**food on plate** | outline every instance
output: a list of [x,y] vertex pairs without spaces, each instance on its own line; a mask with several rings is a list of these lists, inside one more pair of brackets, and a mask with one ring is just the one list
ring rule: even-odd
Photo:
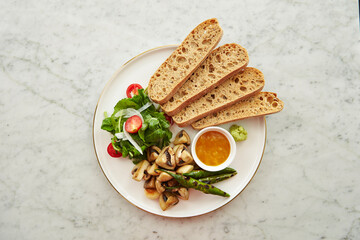
[[230,195],[222,190],[212,185],[205,183],[193,178],[189,177],[187,177],[181,174],[177,174],[161,169],[161,171],[163,171],[167,173],[173,177],[181,186],[188,188],[192,188],[203,192],[207,194],[219,195],[220,196],[226,197],[230,197]]
[[129,86],[126,91],[126,94],[128,98],[132,98],[133,96],[138,94],[138,90],[143,88],[142,87],[140,84],[135,84],[137,83],[133,84],[129,85]]
[[142,120],[138,115],[134,115],[132,116],[126,120],[125,125],[125,130],[129,133],[137,133],[140,129],[142,126]]
[[134,180],[139,181],[141,181],[145,176],[145,178],[147,177],[147,173],[145,172],[150,164],[147,160],[144,160],[135,165],[131,172]]
[[137,163],[147,158],[148,147],[153,146],[159,147],[160,149],[169,144],[172,137],[172,132],[169,130],[170,126],[163,113],[156,109],[148,97],[144,89],[138,89],[138,93],[131,98],[126,98],[122,99],[115,105],[114,110],[111,116],[108,116],[105,112],[105,119],[103,120],[101,128],[109,132],[113,135],[111,142],[113,147],[117,152],[121,153],[123,157],[128,157]]
[[183,166],[189,164],[193,162],[193,158],[190,152],[187,147],[183,144],[179,144],[181,145],[177,145],[175,153],[175,161],[178,167],[179,166]]
[[207,177],[220,175],[225,174],[229,174],[236,173],[236,170],[232,168],[228,167],[225,167],[227,168],[221,170],[212,172],[203,170],[195,170],[188,172],[190,173],[185,173],[182,175],[190,177],[197,179],[205,178]]
[[170,207],[171,206],[176,205],[179,201],[177,197],[176,197],[174,193],[169,192],[165,192],[161,194],[159,198],[159,201],[161,209],[164,211]]
[[210,184],[216,183],[222,181],[231,177],[237,174],[237,172],[232,173],[222,174],[219,175],[206,177],[198,179],[199,181]]
[[241,141],[243,141],[247,139],[247,132],[244,127],[240,126],[235,124],[236,125],[232,125],[229,130],[230,133],[233,137],[236,142]]
[[185,144],[185,145],[189,146],[191,142],[191,140],[189,136],[185,130],[181,130],[176,136],[174,142],[175,145],[181,144]]
[[117,158],[122,156],[121,152],[116,151],[113,147],[112,143],[110,143],[107,148],[107,150],[108,154],[112,157]]
[[282,101],[278,99],[276,93],[266,92],[261,92],[252,97],[243,100],[219,112],[214,113],[193,123],[192,126],[195,129],[202,129],[206,127],[219,125],[222,124],[252,117],[266,115],[276,113],[282,110],[284,105]]
[[200,24],[194,29],[190,33],[177,48],[156,71],[151,78],[148,87],[149,97],[156,103],[162,104],[169,100],[175,93],[192,74],[201,64],[216,46],[220,40],[223,32],[216,18],[212,18],[207,20]]
[[249,58],[246,49],[237,44],[234,43],[221,46],[211,52],[211,53],[201,65],[193,74],[169,100],[161,106],[162,110],[171,116],[176,114],[183,108],[192,102],[198,99],[208,92],[210,91],[230,77],[236,74],[245,68],[249,62]]
[[176,124],[181,127],[186,126],[206,116],[219,111],[241,100],[249,97],[261,91],[264,86],[265,81],[262,72],[255,68],[247,67],[244,71],[233,76],[208,93],[184,108],[177,114],[173,116],[173,119]]
[[158,157],[155,161],[156,164],[161,167],[166,169],[173,170],[174,170],[176,166],[175,159],[175,154],[173,150],[170,146],[166,146],[161,152]]
[[[193,188],[208,194],[213,194],[228,197],[230,195],[210,184],[225,180],[237,174],[236,169],[228,168],[221,171],[214,172],[210,172],[203,170],[193,170],[198,167],[195,162],[185,143],[192,140],[186,140],[174,145],[173,147],[169,145],[162,148],[155,146],[150,146],[147,150],[147,159],[143,160],[135,165],[131,171],[132,178],[137,181],[145,180],[143,186],[145,196],[150,199],[158,200],[161,208],[164,211],[170,207],[178,203],[180,199],[189,200],[189,188]],[[181,130],[176,136],[188,136],[185,130]]]
[[201,162],[208,166],[218,166],[226,161],[230,154],[230,143],[226,136],[222,133],[217,131],[207,131],[200,135],[196,142],[195,149],[196,155]]

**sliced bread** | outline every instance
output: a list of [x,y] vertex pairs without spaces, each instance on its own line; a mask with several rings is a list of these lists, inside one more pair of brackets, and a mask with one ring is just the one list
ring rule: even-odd
[[265,82],[262,72],[255,68],[247,67],[241,72],[228,79],[223,83],[199,99],[184,108],[177,114],[173,116],[174,122],[181,127],[189,125],[197,120],[213,113],[221,110],[241,100],[241,99],[249,97],[261,91],[264,86]]
[[266,115],[276,113],[282,110],[284,105],[282,101],[278,99],[276,93],[266,92],[261,92],[251,97],[243,100],[221,111],[212,114],[195,122],[191,125],[193,128],[198,130],[206,127],[218,125],[239,120],[252,117]]
[[170,100],[161,106],[162,110],[171,116],[175,115],[183,108],[199,98],[219,85],[228,78],[244,69],[248,63],[249,59],[246,49],[237,44],[225,44],[212,51],[205,61],[201,65],[170,99]]
[[185,39],[157,70],[151,78],[148,87],[148,93],[151,100],[157,103],[162,104],[168,101],[183,84],[201,64],[216,46],[220,40],[223,32],[216,18],[213,18],[205,21],[197,26]]

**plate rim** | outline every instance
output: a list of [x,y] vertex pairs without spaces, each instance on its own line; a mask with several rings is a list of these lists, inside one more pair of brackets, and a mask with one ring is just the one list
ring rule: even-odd
[[180,46],[176,44],[171,44],[169,45],[164,45],[152,48],[142,52],[138,54],[131,58],[118,68],[112,75],[108,81],[107,81],[102,90],[97,101],[94,111],[92,125],[92,137],[93,147],[97,161],[103,174],[114,190],[123,198],[132,205],[141,210],[154,215],[157,216],[168,218],[180,219],[196,217],[205,215],[215,211],[225,206],[231,202],[241,194],[248,186],[255,176],[262,162],[266,146],[267,138],[267,128],[266,117],[262,116],[264,123],[264,128],[265,134],[264,141],[264,145],[259,163],[249,181],[240,192],[229,201],[222,205],[217,207],[214,209],[200,214],[189,216],[166,216],[151,212],[136,205],[129,200],[118,191],[106,175],[102,166],[99,159],[95,144],[95,119],[97,112],[99,103],[103,95],[105,90],[108,86],[125,67],[129,63],[141,56],[149,52],[164,48],[175,47]]

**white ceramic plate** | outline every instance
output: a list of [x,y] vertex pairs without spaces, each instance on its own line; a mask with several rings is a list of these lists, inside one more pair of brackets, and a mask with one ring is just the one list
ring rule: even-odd
[[[248,140],[237,143],[237,155],[230,167],[235,168],[239,174],[225,181],[215,184],[216,186],[230,194],[231,197],[227,198],[207,194],[191,189],[189,200],[180,200],[177,205],[165,211],[162,211],[157,200],[150,200],[144,196],[143,182],[138,182],[132,179],[131,172],[133,164],[130,160],[122,158],[113,158],[108,155],[107,151],[107,147],[111,139],[111,134],[101,129],[101,124],[104,117],[103,113],[106,111],[111,114],[113,112],[113,108],[119,100],[126,97],[126,90],[129,85],[133,83],[138,83],[146,87],[151,76],[166,58],[175,50],[176,46],[173,45],[169,46],[164,46],[149,50],[135,57],[123,65],[113,76],[106,85],[100,96],[98,103],[95,110],[93,124],[93,141],[96,155],[100,166],[106,177],[115,190],[119,192],[122,196],[132,204],[143,210],[157,215],[169,217],[190,217],[204,214],[217,209],[226,204],[236,197],[248,184],[255,174],[260,164],[265,147],[266,135],[266,123],[264,117],[258,117],[240,121],[237,124],[244,126],[248,133]],[[192,139],[197,131],[188,126],[185,129],[189,134]],[[170,128],[174,136],[181,129],[175,125]],[[229,129],[231,124],[225,124],[220,126]]]

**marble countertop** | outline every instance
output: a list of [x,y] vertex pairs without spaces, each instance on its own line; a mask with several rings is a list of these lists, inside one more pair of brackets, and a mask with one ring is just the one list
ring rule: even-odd
[[[290,1],[251,0],[207,1],[154,1],[43,1],[1,1],[0,6],[0,121],[0,239],[175,239],[266,239],[359,239],[360,235],[360,64],[359,10],[357,1]],[[182,219],[169,219],[147,213],[130,204],[115,191],[102,173],[93,150],[92,125],[94,110],[103,87],[117,69],[133,56],[151,48],[181,42],[191,29],[204,20],[216,16],[225,32],[220,44],[235,42],[245,47],[249,53],[251,66],[257,67],[265,74],[265,91],[276,91],[286,106],[281,113],[267,117],[267,143],[260,168],[247,188],[229,204],[207,215]]]

